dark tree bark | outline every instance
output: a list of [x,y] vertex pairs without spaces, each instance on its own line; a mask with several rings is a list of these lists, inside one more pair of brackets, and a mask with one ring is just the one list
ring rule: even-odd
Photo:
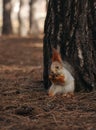
[[44,80],[45,88],[47,88],[50,86],[50,82],[48,78],[51,60],[52,51],[52,47],[57,47],[58,44],[60,47],[60,53],[62,57],[63,60],[67,60],[74,68],[75,70],[76,88],[79,89],[83,88],[89,90],[95,89],[96,87],[96,4],[95,0],[69,0],[49,0],[48,10],[45,23],[45,27],[44,34],[45,32],[44,41],[43,51],[44,57],[44,72],[43,77],[44,75]]
[[12,29],[11,20],[10,12],[11,14],[11,0],[3,0],[3,21],[2,34],[3,34],[7,35],[12,33]]

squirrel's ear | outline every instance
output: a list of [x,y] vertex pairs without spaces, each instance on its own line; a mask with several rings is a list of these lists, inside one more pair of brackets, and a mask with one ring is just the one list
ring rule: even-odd
[[59,54],[55,48],[52,48],[53,55],[52,56],[52,62],[55,61],[57,61],[61,63],[62,61],[60,54]]

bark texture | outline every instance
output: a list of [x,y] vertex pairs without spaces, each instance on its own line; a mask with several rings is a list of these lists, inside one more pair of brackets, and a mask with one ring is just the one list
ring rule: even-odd
[[11,0],[3,0],[3,21],[2,34],[3,34],[7,35],[12,33],[12,29],[11,20]]
[[49,0],[49,2],[47,14],[45,22],[45,27],[44,34],[45,32],[44,41],[43,51],[44,57],[44,80],[45,88],[47,88],[50,86],[50,82],[48,78],[51,60],[52,51],[52,47],[57,47],[58,44],[60,47],[60,52],[63,60],[66,60],[74,67],[75,71],[76,87],[77,89],[82,88],[89,90],[95,89],[96,87],[96,4],[95,0],[69,0],[71,1],[65,0]]

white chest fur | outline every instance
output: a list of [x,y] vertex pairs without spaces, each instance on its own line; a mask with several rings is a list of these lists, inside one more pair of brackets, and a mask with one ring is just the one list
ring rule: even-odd
[[74,81],[75,82],[74,78],[69,71],[65,68],[63,68],[62,73],[64,75],[65,79],[64,78],[65,82],[64,85],[61,85],[52,83],[52,84],[49,90],[49,94],[52,93],[50,94],[54,95],[58,93],[66,93],[64,94],[69,93],[74,93],[75,85]]

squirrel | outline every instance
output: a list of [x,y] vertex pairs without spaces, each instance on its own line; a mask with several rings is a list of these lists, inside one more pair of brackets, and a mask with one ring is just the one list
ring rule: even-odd
[[[56,95],[57,94],[63,94],[63,95],[68,97],[71,96],[71,98],[74,94],[75,86],[75,80],[73,76],[70,71],[71,71],[70,66],[67,62],[65,63],[63,62],[59,53],[55,48],[51,49],[53,50],[52,58],[52,62],[50,67],[50,71],[49,78],[52,84],[49,89],[48,91],[48,95],[52,97]],[[69,70],[67,69],[68,67],[69,65]]]

